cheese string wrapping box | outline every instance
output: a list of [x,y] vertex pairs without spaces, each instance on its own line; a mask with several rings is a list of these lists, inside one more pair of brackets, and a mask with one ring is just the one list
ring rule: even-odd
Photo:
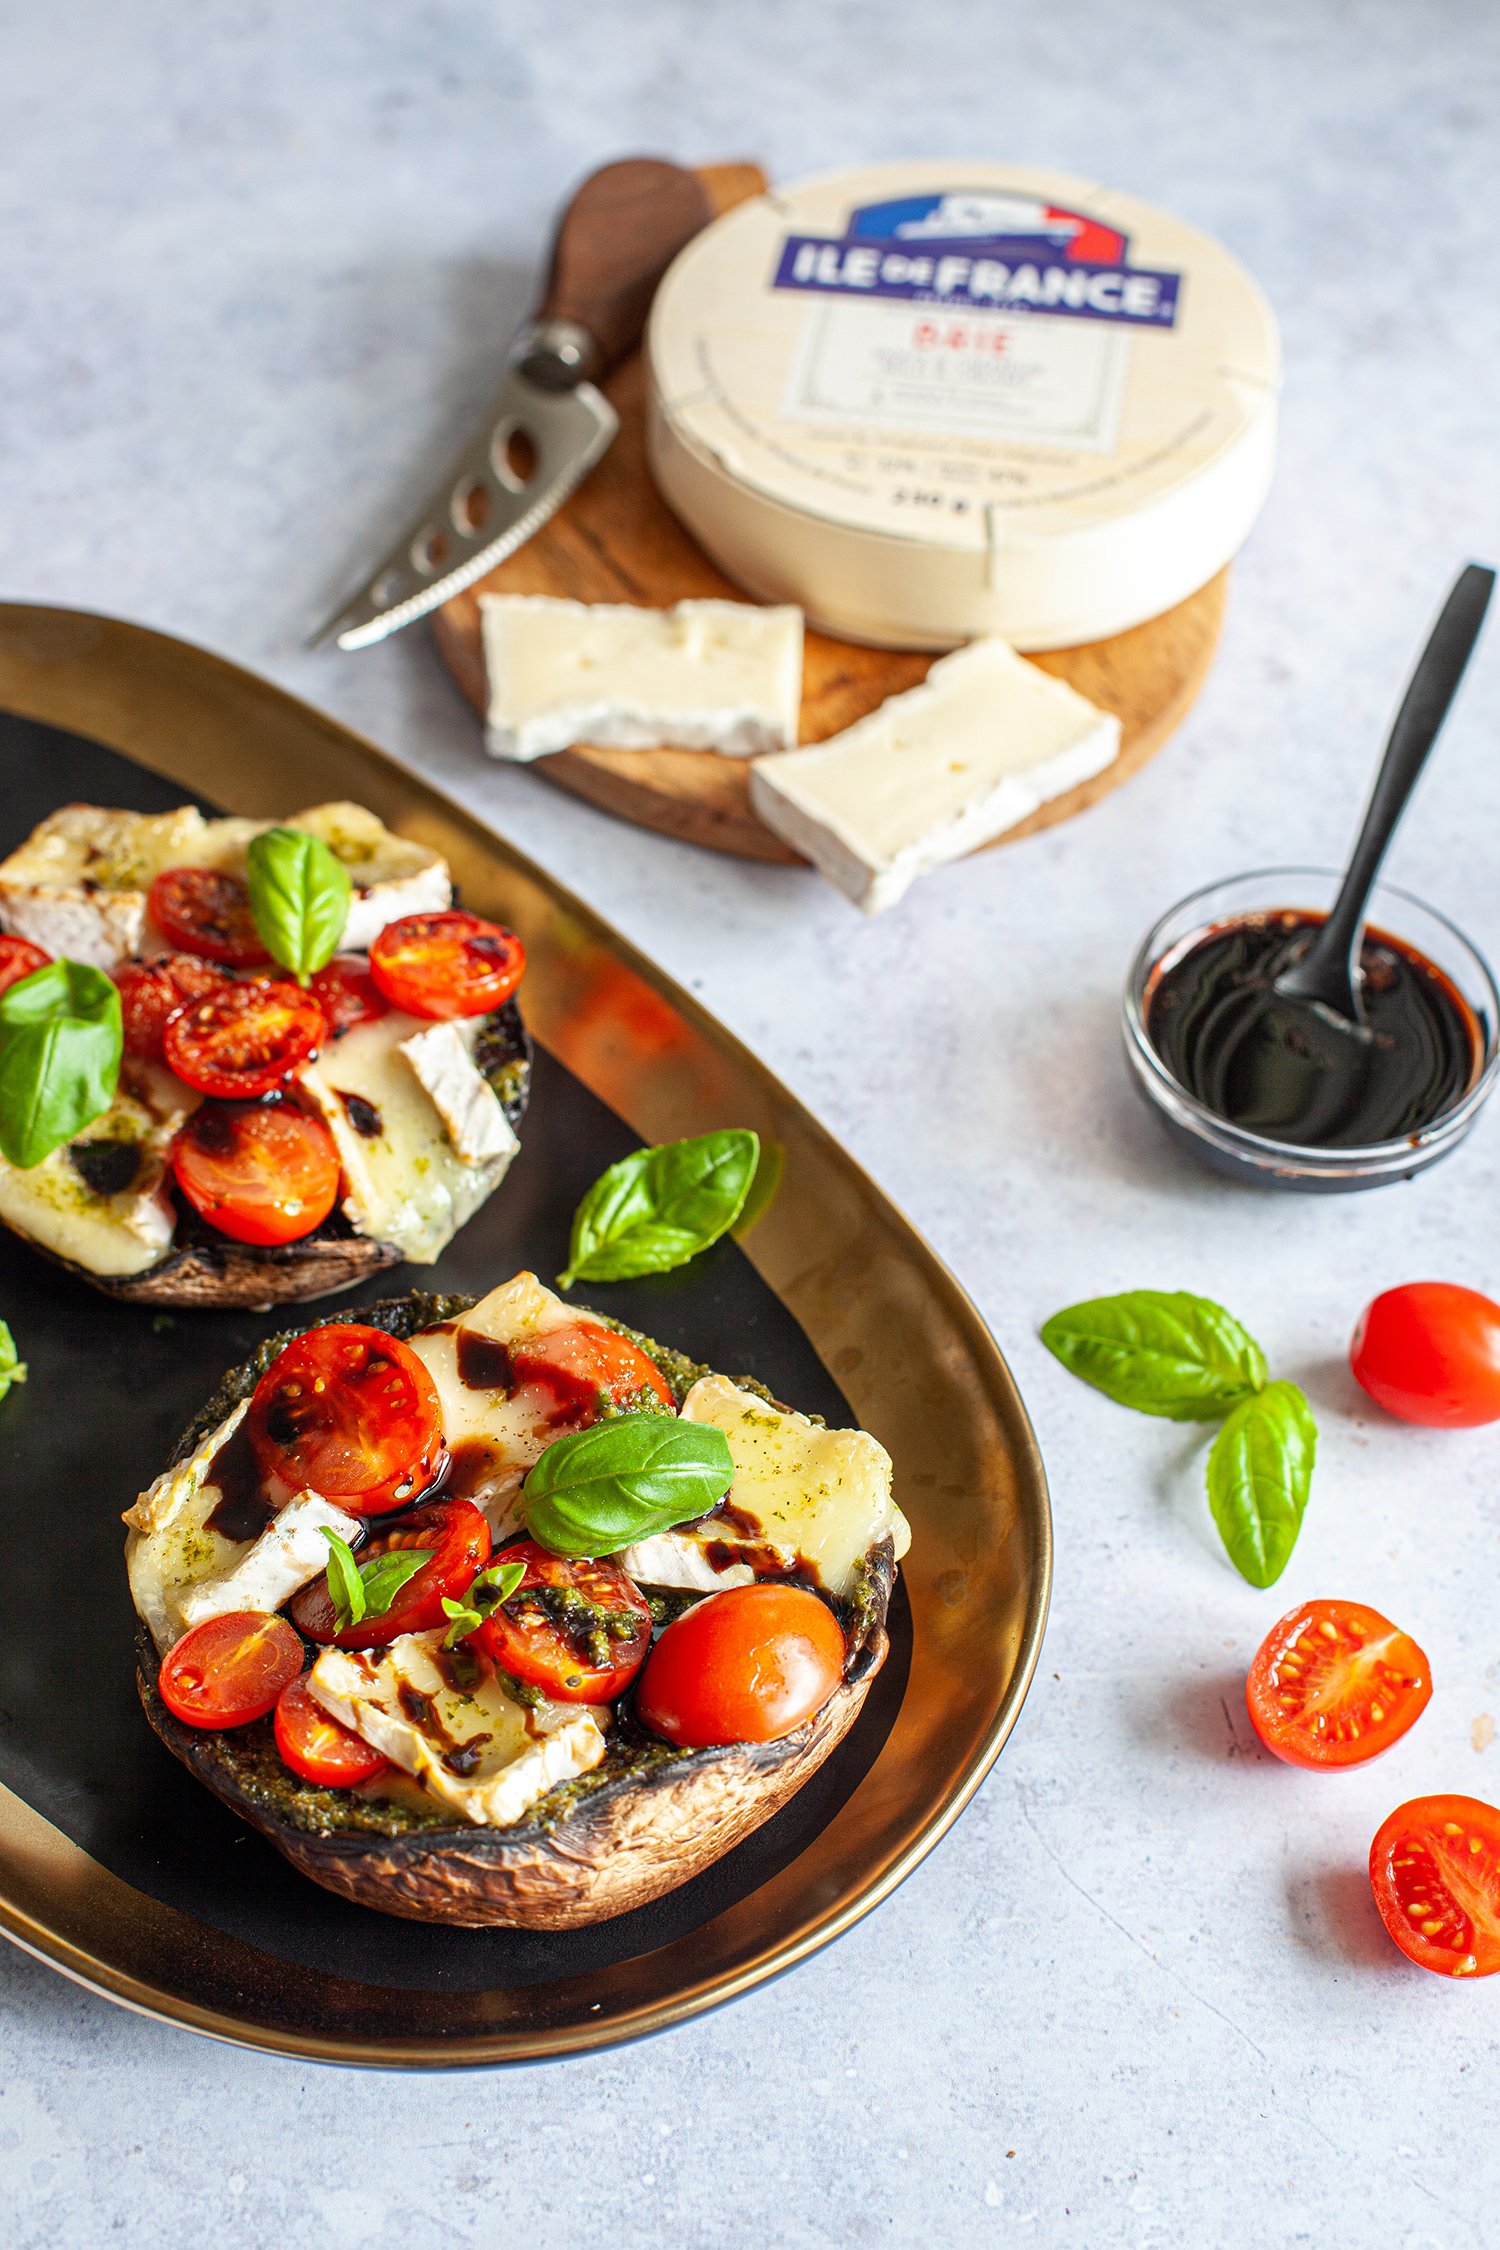
[[934,650],[993,633],[1025,651],[1069,647],[1120,633],[1180,603],[1224,567],[1251,527],[1272,475],[1280,362],[1276,325],[1264,297],[1238,262],[1211,238],[1135,198],[1064,173],[944,158],[832,174],[739,204],[686,247],[661,283],[649,327],[651,467],[665,498],[726,574],[762,601],[797,604],[820,629],[857,641]]

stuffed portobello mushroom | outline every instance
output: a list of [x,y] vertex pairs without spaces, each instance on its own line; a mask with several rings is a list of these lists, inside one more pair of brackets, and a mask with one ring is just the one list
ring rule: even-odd
[[555,1295],[524,1272],[480,1300],[414,1294],[274,1340],[224,1380],[159,1478],[128,1512],[127,1571],[138,1620],[138,1686],[150,1724],[190,1770],[314,1881],[390,1914],[466,1926],[577,1927],[616,1916],[686,1882],[770,1817],[823,1762],[854,1721],[886,1652],[886,1610],[907,1535],[884,1450],[864,1432],[832,1429]]
[[501,1182],[518,1147],[532,1058],[516,1001],[525,955],[514,934],[454,908],[447,863],[354,804],[318,805],[277,826],[241,818],[206,819],[194,806],[155,816],[75,804],[53,813],[0,866],[0,1222],[109,1296],[161,1306],[270,1306],[340,1291],[402,1260],[430,1264]]

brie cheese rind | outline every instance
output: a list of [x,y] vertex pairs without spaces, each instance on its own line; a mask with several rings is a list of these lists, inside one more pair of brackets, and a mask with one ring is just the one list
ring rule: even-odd
[[[520,1144],[472,1057],[483,1019],[462,1019],[452,1027],[456,1038],[431,1049],[421,1043],[431,1025],[395,1010],[349,1029],[300,1072],[298,1083],[333,1135],[344,1175],[343,1210],[358,1233],[395,1246],[413,1263],[430,1264],[498,1186]],[[465,1154],[455,1142],[459,1133],[477,1153]]]
[[226,1567],[193,1581],[175,1595],[175,1608],[187,1629],[211,1617],[241,1611],[272,1613],[328,1568],[329,1550],[325,1529],[351,1545],[363,1535],[363,1523],[317,1493],[304,1492],[281,1509],[264,1532],[252,1542]]
[[824,742],[758,762],[750,771],[750,801],[758,816],[871,915],[895,904],[918,875],[999,838],[1050,800],[1104,771],[1120,753],[1121,722],[993,637],[974,642],[934,664],[924,684],[889,699],[865,719]]
[[467,1686],[442,1650],[442,1631],[399,1636],[387,1648],[360,1653],[325,1648],[306,1677],[309,1690],[324,1709],[466,1820],[484,1826],[512,1827],[555,1785],[594,1769],[605,1757],[609,1711],[542,1698],[534,1706],[516,1701],[484,1660],[474,1656],[478,1676]]
[[[768,1566],[807,1573],[829,1594],[848,1596],[871,1549],[889,1536],[898,1562],[910,1544],[909,1527],[891,1495],[892,1464],[882,1445],[863,1430],[831,1430],[797,1413],[780,1409],[716,1374],[695,1382],[682,1404],[682,1417],[722,1429],[734,1463],[734,1478],[724,1507],[694,1525],[626,1548],[617,1558],[628,1574],[654,1584],[711,1590],[743,1582]],[[752,1567],[733,1558],[742,1549]]]
[[489,695],[486,745],[498,757],[522,763],[582,743],[629,750],[672,745],[743,758],[785,749],[797,741],[802,675],[802,611],[721,600],[686,600],[665,611],[620,604],[587,604],[541,596],[480,596],[480,607]]
[[[154,878],[170,867],[210,867],[243,876],[248,842],[273,824],[244,818],[207,819],[193,806],[153,816],[75,803],[52,813],[0,865],[0,926],[52,952],[105,970],[136,953],[162,950],[165,942],[147,922],[147,894]],[[451,880],[441,855],[388,831],[375,815],[352,803],[336,802],[311,808],[282,823],[320,836],[347,867],[355,887],[341,947],[363,951],[387,923],[409,913],[442,910],[451,902]]]

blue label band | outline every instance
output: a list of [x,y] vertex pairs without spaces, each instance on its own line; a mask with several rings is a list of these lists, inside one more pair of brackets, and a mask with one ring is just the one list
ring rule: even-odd
[[1175,325],[1180,279],[1179,274],[1124,266],[1028,257],[1006,260],[988,254],[972,240],[878,240],[795,235],[786,237],[772,287],[818,294],[921,301],[967,310],[1016,311],[1162,328]]

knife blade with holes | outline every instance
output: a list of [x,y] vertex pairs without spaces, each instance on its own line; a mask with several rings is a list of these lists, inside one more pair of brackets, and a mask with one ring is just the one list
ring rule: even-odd
[[426,614],[507,559],[553,514],[607,449],[618,428],[617,416],[597,384],[639,343],[656,285],[675,255],[713,216],[706,188],[693,173],[660,159],[638,158],[611,163],[585,180],[561,217],[544,298],[511,347],[508,375],[492,412],[416,520],[357,594],[314,637],[314,646],[332,640],[347,651],[368,647]]

